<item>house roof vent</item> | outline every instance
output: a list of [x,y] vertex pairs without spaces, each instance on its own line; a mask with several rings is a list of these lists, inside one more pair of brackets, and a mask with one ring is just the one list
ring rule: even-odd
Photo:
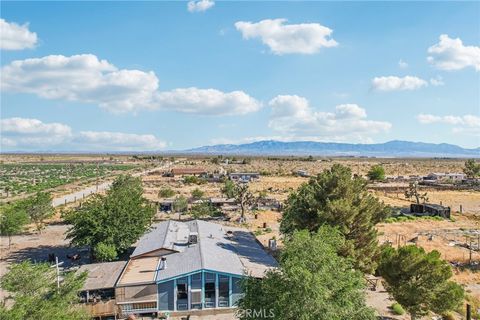
[[198,233],[195,232],[191,232],[189,236],[189,240],[188,243],[191,244],[197,244],[198,242]]

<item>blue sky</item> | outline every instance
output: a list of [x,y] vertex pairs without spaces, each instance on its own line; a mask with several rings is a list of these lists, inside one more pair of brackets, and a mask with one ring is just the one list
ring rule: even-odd
[[61,151],[159,150],[180,149],[219,143],[244,143],[263,139],[333,141],[359,143],[377,143],[396,139],[439,143],[444,142],[470,147],[480,147],[480,2],[415,2],[393,3],[371,2],[228,2],[201,0],[188,6],[187,2],[1,2],[2,129],[2,151],[56,150]]

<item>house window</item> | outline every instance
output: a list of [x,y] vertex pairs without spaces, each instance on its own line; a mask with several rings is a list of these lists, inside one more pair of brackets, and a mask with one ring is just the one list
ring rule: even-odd
[[182,277],[184,278],[177,279],[177,306],[177,310],[187,310],[188,308],[188,278],[186,277]]
[[201,289],[192,289],[191,294],[191,309],[201,309],[202,307],[202,294]]
[[231,279],[227,276],[221,275],[219,275],[219,290],[218,307],[229,307],[229,279]]
[[243,293],[241,287],[241,283],[242,279],[240,278],[232,277],[232,305],[235,306],[243,295]]
[[215,306],[216,297],[215,282],[215,274],[213,273],[205,273],[205,282],[204,286],[205,302],[205,308],[214,308]]
[[170,281],[161,283],[158,286],[158,292],[159,310],[174,310],[174,289],[173,280]]
[[202,307],[202,273],[198,273],[191,275],[190,282],[191,280],[191,304],[190,308],[193,309],[201,309]]

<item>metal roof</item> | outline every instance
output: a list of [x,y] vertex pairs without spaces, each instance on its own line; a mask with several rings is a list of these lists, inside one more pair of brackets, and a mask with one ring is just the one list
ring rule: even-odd
[[[266,270],[277,267],[277,261],[265,251],[254,235],[245,229],[230,227],[215,223],[200,220],[184,221],[166,221],[156,224],[149,233],[145,234],[140,240],[137,248],[132,256],[141,261],[143,253],[150,252],[165,248],[172,248],[172,252],[164,255],[167,262],[167,269],[160,263],[157,272],[156,280],[161,281],[201,270],[208,270],[239,275],[250,274],[256,277],[262,277]],[[197,244],[184,243],[183,239],[188,239],[188,234],[197,234]],[[231,236],[227,235],[227,231],[231,231]]]

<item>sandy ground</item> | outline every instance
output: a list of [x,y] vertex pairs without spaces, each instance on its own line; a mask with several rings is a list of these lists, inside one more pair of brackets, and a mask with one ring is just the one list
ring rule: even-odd
[[[8,246],[8,237],[0,237],[0,276],[4,275],[8,269],[8,267],[11,263],[15,263],[27,260],[38,262],[47,262],[49,254],[55,254],[64,267],[68,267],[78,263],[87,263],[88,252],[84,250],[70,247],[69,242],[65,238],[64,234],[69,227],[66,225],[48,225],[41,233],[29,232],[22,235],[13,236],[10,249]],[[81,260],[74,262],[67,258],[67,255],[77,254],[76,253],[80,254]],[[4,290],[0,290],[0,301],[3,301],[5,294]]]
[[[462,206],[462,213],[472,213],[480,216],[480,191],[473,191],[463,190],[459,191],[439,190],[428,189],[421,192],[427,192],[428,200],[429,203],[442,204],[442,205],[451,207],[451,210],[455,212],[460,212],[460,206]],[[386,193],[379,191],[374,191],[376,196],[387,204],[394,206],[408,206],[411,202],[404,198],[404,194],[401,190],[397,193]]]

